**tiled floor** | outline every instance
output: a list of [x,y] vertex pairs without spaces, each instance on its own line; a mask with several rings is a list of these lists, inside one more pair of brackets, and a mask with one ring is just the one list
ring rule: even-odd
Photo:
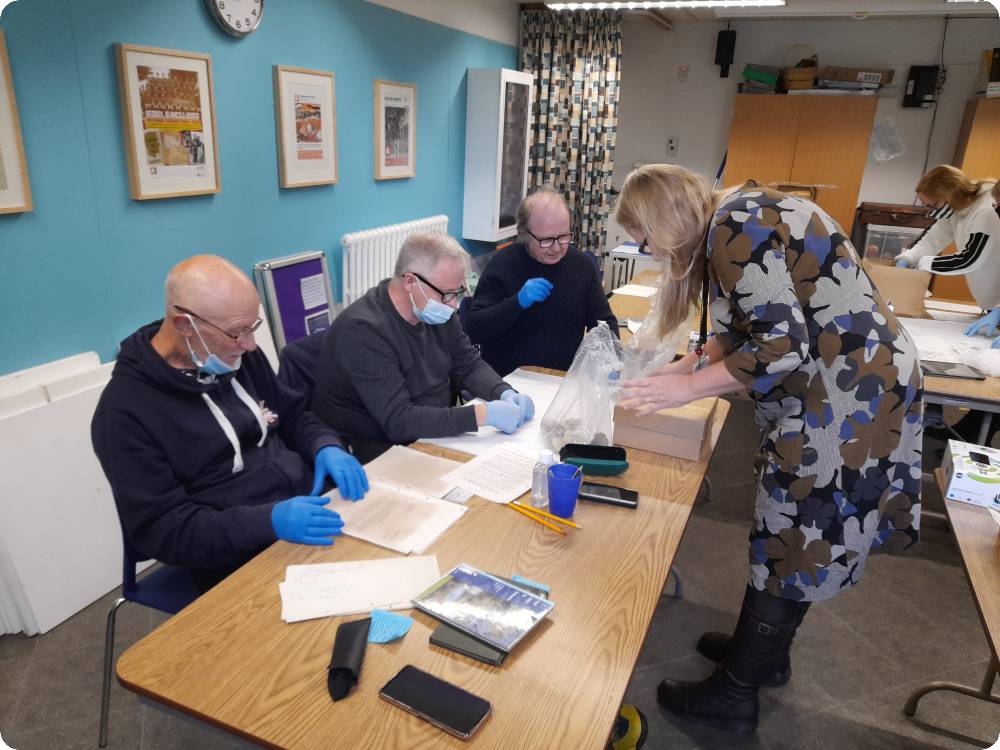
[[[710,664],[693,651],[698,635],[707,630],[728,630],[734,626],[745,583],[746,535],[752,508],[753,487],[749,466],[757,438],[748,401],[736,401],[711,466],[712,500],[696,506],[676,561],[684,581],[684,600],[664,598],[656,613],[626,698],[639,706],[651,722],[648,748],[765,748],[772,750],[884,748],[986,748],[1000,735],[1000,707],[946,692],[925,696],[914,719],[905,718],[901,709],[911,689],[934,679],[956,680],[979,685],[990,656],[952,537],[940,524],[926,520],[920,548],[904,558],[874,557],[860,586],[830,601],[811,608],[793,649],[793,678],[786,687],[761,691],[762,723],[756,737],[742,739],[687,724],[657,708],[655,686],[665,676],[697,679],[710,673]],[[0,735],[15,750],[59,750],[96,747],[104,621],[113,593],[42,637],[0,636]],[[109,747],[150,750],[236,748],[244,745],[179,717],[145,706],[116,684],[113,690]],[[130,604],[118,613],[118,652],[162,622],[161,615]],[[932,485],[925,485],[926,505],[940,510],[941,499]]]

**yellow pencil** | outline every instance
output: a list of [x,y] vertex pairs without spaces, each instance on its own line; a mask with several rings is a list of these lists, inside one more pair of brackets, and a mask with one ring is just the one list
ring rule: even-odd
[[558,523],[564,524],[576,529],[582,529],[582,527],[571,521],[549,513],[540,509],[524,505],[517,501],[512,501],[512,504],[530,512],[555,521]]
[[562,535],[567,535],[566,531],[530,513],[524,509],[514,504],[508,504],[508,507],[538,523],[548,528],[553,530]]

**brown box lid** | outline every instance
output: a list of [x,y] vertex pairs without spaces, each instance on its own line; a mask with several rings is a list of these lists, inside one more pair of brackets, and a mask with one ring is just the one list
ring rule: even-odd
[[716,396],[695,401],[679,408],[665,409],[641,417],[632,412],[616,406],[613,419],[615,424],[640,428],[645,430],[698,440],[704,440],[718,401]]

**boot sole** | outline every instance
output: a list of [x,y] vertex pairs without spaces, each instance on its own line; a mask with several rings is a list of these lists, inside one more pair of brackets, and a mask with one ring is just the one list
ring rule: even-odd
[[740,735],[750,735],[756,732],[758,724],[755,722],[733,722],[690,714],[672,707],[667,706],[658,700],[658,705],[675,716],[691,723],[721,730],[730,733]]

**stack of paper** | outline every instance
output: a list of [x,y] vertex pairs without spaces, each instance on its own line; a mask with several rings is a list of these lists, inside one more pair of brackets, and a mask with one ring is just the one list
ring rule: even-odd
[[375,459],[365,465],[365,472],[370,479],[379,479],[393,485],[425,495],[453,500],[451,492],[455,486],[441,478],[461,466],[460,462],[434,456],[402,446],[396,445]]
[[539,457],[536,452],[517,445],[499,445],[480,455],[446,475],[444,479],[453,484],[474,494],[496,503],[509,503],[531,488],[534,467]]
[[436,581],[440,575],[436,556],[422,556],[304,565],[294,565],[286,567],[286,580],[278,585],[282,603],[281,618],[288,623],[323,617],[361,613],[377,609],[409,609],[412,599]]
[[654,287],[630,283],[613,290],[613,294],[620,295],[633,296],[645,298],[651,297],[657,293],[657,289]]
[[964,322],[919,319],[913,318],[901,318],[900,322],[910,334],[914,341],[921,359],[946,362],[957,364],[969,362],[969,354],[991,347],[992,339],[982,336],[964,336],[968,324]]
[[380,480],[371,480],[369,491],[361,501],[343,500],[335,489],[327,494],[331,501],[326,507],[338,513],[344,522],[343,534],[405,554],[422,552],[467,511],[465,507],[395,486]]

